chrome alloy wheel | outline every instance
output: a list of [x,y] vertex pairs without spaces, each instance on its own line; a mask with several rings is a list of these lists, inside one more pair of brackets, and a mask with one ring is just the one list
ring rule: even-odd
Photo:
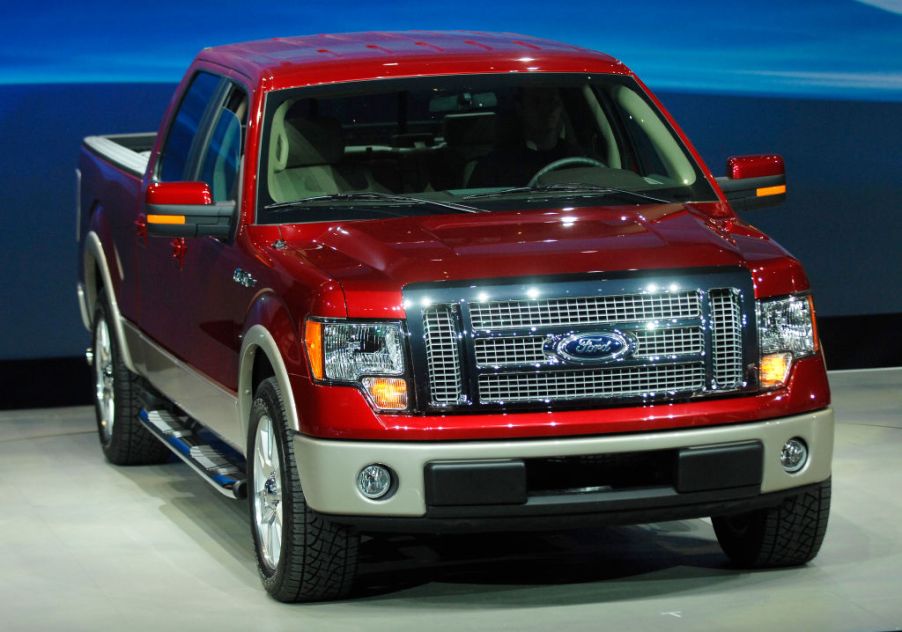
[[110,332],[105,319],[100,318],[95,325],[95,343],[93,363],[95,378],[95,394],[102,438],[104,445],[111,440],[115,418],[115,400],[113,366],[113,359]]
[[266,414],[259,418],[254,441],[253,473],[254,489],[254,523],[264,562],[270,570],[275,570],[280,560],[283,518],[281,483],[282,477],[281,467],[272,419]]

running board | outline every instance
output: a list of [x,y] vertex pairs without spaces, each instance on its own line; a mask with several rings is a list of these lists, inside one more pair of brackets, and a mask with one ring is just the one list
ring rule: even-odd
[[232,498],[245,498],[247,493],[245,473],[214,446],[204,443],[195,431],[185,426],[180,419],[167,410],[156,410],[148,411],[142,408],[138,415],[138,419],[150,432],[222,494]]

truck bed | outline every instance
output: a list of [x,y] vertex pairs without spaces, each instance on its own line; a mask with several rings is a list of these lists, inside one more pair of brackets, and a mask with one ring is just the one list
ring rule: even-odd
[[156,138],[156,132],[146,132],[144,133],[122,134],[87,136],[83,142],[86,147],[99,156],[128,172],[142,177],[146,170],[148,160]]

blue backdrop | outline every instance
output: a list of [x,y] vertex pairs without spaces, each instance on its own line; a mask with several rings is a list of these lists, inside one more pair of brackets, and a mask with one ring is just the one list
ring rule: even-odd
[[307,33],[383,29],[466,29],[522,32],[603,50],[625,61],[660,96],[717,174],[730,154],[777,152],[786,158],[791,193],[787,205],[746,215],[803,260],[811,276],[821,316],[901,313],[902,251],[898,245],[902,221],[902,0],[824,0],[790,3],[654,2],[609,4],[576,0],[567,3],[481,2],[432,3],[402,1],[384,7],[357,0],[340,3],[310,2],[279,7],[232,2],[186,4],[160,0],[140,5],[108,2],[6,6],[0,43],[0,202],[6,222],[0,240],[6,270],[1,283],[0,360],[78,355],[88,340],[80,324],[75,297],[74,167],[80,138],[90,134],[155,130],[174,85],[200,47],[237,41]]

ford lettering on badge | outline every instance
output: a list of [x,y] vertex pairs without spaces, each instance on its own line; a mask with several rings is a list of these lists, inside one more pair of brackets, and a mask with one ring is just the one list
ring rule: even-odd
[[633,347],[626,336],[618,332],[593,332],[570,335],[562,339],[555,345],[554,350],[559,357],[572,362],[587,363],[604,363],[616,360],[630,353]]

